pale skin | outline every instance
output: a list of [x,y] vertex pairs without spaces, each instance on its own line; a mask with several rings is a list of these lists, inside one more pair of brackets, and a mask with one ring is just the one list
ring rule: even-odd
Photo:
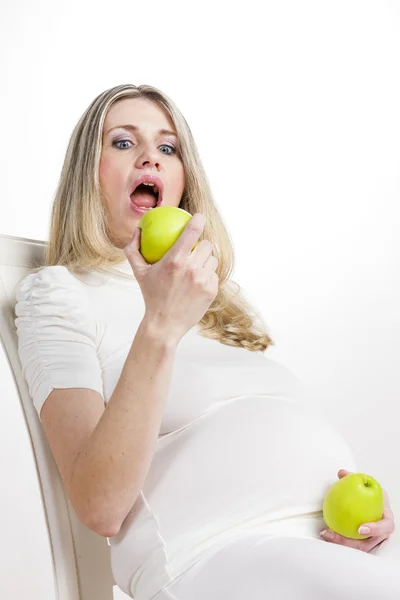
[[[103,132],[103,144],[99,172],[100,183],[105,197],[105,205],[108,215],[113,244],[122,250],[129,242],[141,217],[130,209],[130,187],[132,182],[143,175],[155,175],[161,179],[163,184],[163,205],[179,207],[185,184],[185,176],[183,164],[180,157],[178,140],[174,126],[168,115],[154,102],[141,98],[129,98],[117,102],[109,110],[104,123]],[[136,131],[125,129],[121,125],[131,125],[138,127]],[[172,133],[165,133],[166,129]]]
[[[179,207],[185,185],[185,174],[179,151],[179,141],[172,121],[162,108],[147,99],[137,98],[121,100],[112,106],[106,117],[103,130],[103,144],[99,170],[100,182],[105,198],[105,206],[108,214],[111,237],[115,246],[122,249],[131,241],[133,233],[140,219],[130,208],[130,187],[133,181],[144,174],[157,175],[162,180],[164,188],[163,205]],[[388,538],[395,528],[394,515],[390,505],[388,494],[384,491],[385,504],[383,517],[380,521],[362,524],[370,529],[369,537],[362,540],[352,540],[328,530],[332,538],[323,537],[328,541],[368,552]],[[339,469],[338,474],[339,479],[351,473],[345,469]],[[131,125],[136,127],[135,131],[120,126]]]

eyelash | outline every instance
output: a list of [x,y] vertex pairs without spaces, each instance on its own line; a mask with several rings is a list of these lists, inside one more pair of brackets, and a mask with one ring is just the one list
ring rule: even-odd
[[[159,147],[166,147],[170,148],[171,152],[170,154],[165,154],[168,156],[176,153],[176,148],[167,144],[163,144]],[[116,147],[118,146],[116,145],[123,142],[127,142],[131,143],[131,141],[126,139],[122,139],[120,140],[116,140],[111,144]],[[120,150],[126,150],[129,148],[117,148]]]

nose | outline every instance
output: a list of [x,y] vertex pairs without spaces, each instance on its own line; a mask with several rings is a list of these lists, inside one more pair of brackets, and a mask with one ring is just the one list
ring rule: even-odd
[[160,168],[160,164],[156,149],[152,149],[147,146],[146,148],[143,148],[142,152],[138,156],[135,162],[135,166],[138,168],[150,167],[154,167],[158,169]]

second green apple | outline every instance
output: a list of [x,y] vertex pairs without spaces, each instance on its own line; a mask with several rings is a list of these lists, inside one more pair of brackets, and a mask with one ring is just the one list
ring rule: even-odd
[[326,524],[332,531],[351,539],[366,539],[369,535],[362,535],[358,533],[359,526],[367,522],[375,522],[383,518],[384,506],[384,496],[382,487],[376,479],[366,473],[351,473],[335,482],[326,492],[323,503],[323,517]]

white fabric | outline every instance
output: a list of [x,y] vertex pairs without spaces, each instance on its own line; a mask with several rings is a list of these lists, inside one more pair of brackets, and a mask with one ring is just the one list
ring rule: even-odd
[[298,533],[294,527],[290,537],[277,537],[273,539],[257,534],[243,537],[204,557],[182,575],[155,596],[154,600],[357,600],[400,600],[400,571],[396,562],[379,557],[351,548],[314,539],[295,537]]
[[[322,500],[327,489],[336,480],[338,468],[356,469],[354,458],[344,438],[325,421],[312,413],[303,402],[303,386],[290,371],[261,352],[255,353],[202,337],[197,325],[179,343],[156,451],[140,497],[128,515],[118,535],[110,539],[113,574],[116,582],[124,592],[138,600],[148,600],[207,553],[250,533],[262,534],[267,538],[291,534],[295,527],[300,527],[299,537],[319,538],[314,526],[321,517]],[[19,354],[32,398],[38,414],[52,389],[82,387],[97,390],[107,403],[113,392],[145,309],[140,288],[127,261],[110,272],[90,271],[75,278],[64,266],[47,267],[26,277],[19,286],[16,306]]]

